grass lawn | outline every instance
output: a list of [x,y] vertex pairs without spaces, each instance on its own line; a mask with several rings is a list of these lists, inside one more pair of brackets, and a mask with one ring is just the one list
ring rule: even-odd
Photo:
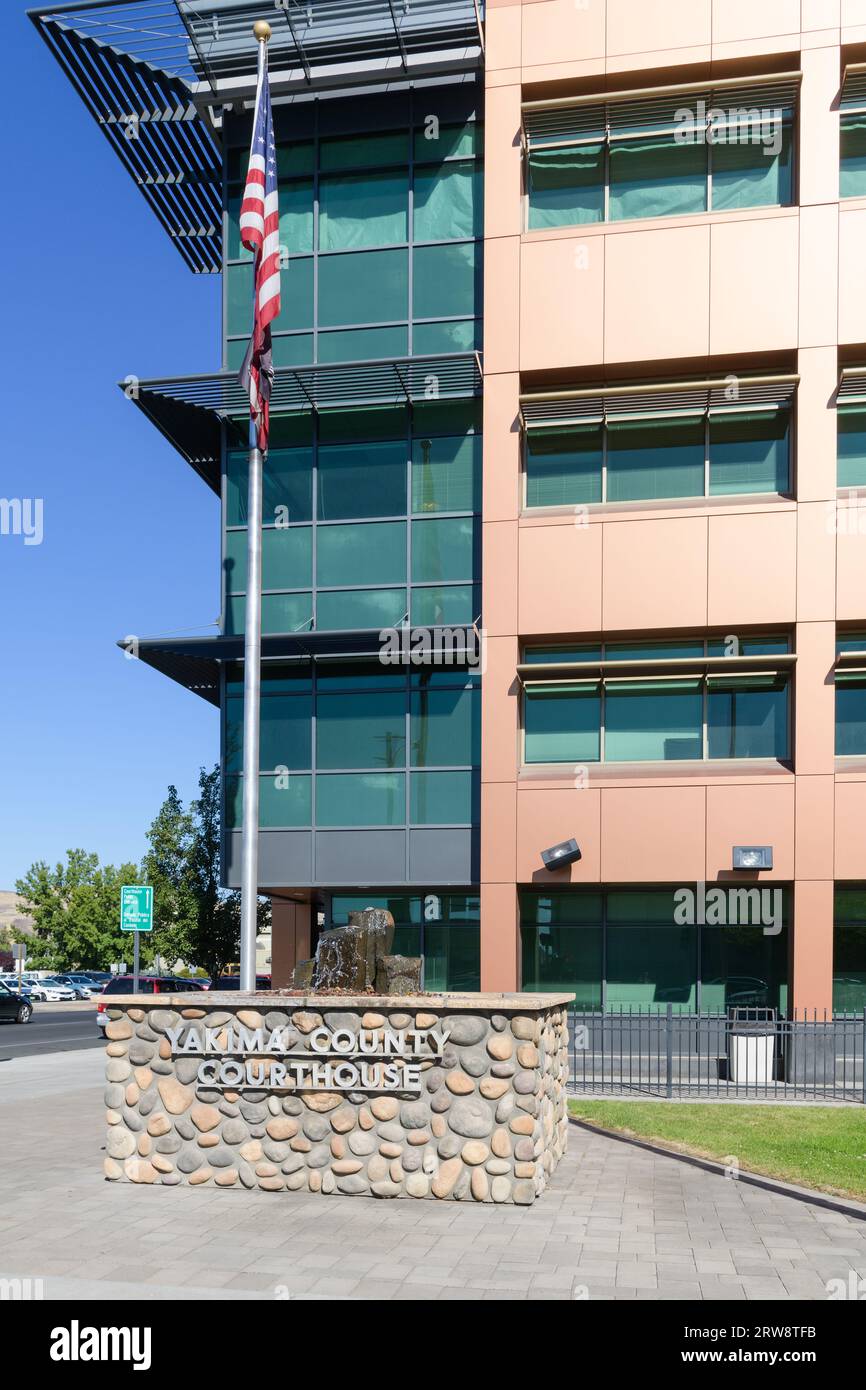
[[866,1200],[866,1107],[837,1108],[659,1102],[569,1101],[569,1114],[611,1131],[658,1142],[674,1150],[721,1161],[735,1156],[741,1168],[837,1195]]

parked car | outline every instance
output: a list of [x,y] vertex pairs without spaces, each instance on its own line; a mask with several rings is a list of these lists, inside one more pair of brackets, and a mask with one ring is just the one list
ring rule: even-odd
[[[240,990],[240,975],[223,975],[210,987],[215,990]],[[270,991],[272,987],[272,977],[268,974],[256,974],[256,991]]]
[[24,993],[12,989],[4,982],[0,981],[0,1018],[22,1024],[29,1022],[33,1011],[32,1003]]
[[83,973],[92,983],[92,992],[101,992],[104,987],[112,978],[111,972],[85,971]]
[[36,980],[31,987],[31,995],[34,1000],[41,1002],[52,1002],[71,1001],[75,999],[75,991],[68,986],[63,985],[58,981],[50,980]]
[[9,990],[13,993],[23,995],[28,1001],[32,1003],[32,991],[30,983],[22,979],[20,983],[17,976],[13,974],[7,973],[0,976],[0,982]]
[[65,1001],[72,1001],[84,997],[83,993],[59,976],[43,979],[40,983],[43,989],[54,992],[56,998]]
[[58,982],[71,988],[75,993],[76,999],[85,1000],[91,998],[92,988],[92,983],[82,975],[65,973],[56,977]]
[[[138,994],[147,994],[200,992],[202,987],[198,981],[188,979],[144,974],[139,976]],[[136,994],[134,975],[118,975],[112,977],[106,985],[100,997],[96,1017],[98,1031],[103,1034],[108,1021],[107,1010],[110,1006],[110,996]]]

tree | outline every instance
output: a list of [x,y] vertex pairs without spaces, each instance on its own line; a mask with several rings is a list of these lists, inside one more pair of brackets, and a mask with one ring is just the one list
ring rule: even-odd
[[190,856],[193,839],[193,816],[185,810],[173,784],[146,835],[150,846],[141,864],[142,881],[154,887],[154,924],[152,952],[172,967],[178,959],[188,957],[191,932],[197,916],[196,902],[190,871]]
[[[199,783],[199,796],[191,805],[194,824],[189,865],[196,905],[195,921],[189,939],[190,958],[204,967],[212,979],[217,979],[228,963],[238,958],[240,946],[240,894],[236,891],[225,891],[220,888],[221,866],[220,772],[218,764],[209,773],[200,768]],[[269,923],[270,905],[265,902],[258,905],[258,931],[265,929]]]
[[125,959],[131,948],[130,935],[119,930],[121,885],[141,882],[137,866],[128,863],[116,868],[110,864],[100,867],[97,855],[80,849],[67,850],[66,863],[59,863],[52,869],[43,861],[37,861],[15,885],[25,911],[34,921],[34,934],[18,938],[27,942],[29,965],[57,970],[104,969],[114,962]]

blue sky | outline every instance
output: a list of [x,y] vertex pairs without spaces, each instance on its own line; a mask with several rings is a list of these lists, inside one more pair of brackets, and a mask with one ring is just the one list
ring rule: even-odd
[[142,377],[209,371],[219,366],[219,277],[191,274],[29,21],[11,5],[4,24],[6,103],[0,138],[7,179],[15,172],[2,223],[2,371],[6,441],[0,457],[0,498],[44,499],[43,544],[26,547],[21,536],[0,535],[0,889],[9,889],[35,859],[59,860],[70,847],[83,846],[113,864],[142,856],[146,830],[171,781],[185,800],[195,791],[199,766],[218,758],[218,713],[212,706],[115,649],[115,640],[129,633],[147,636],[189,629],[204,633],[220,612],[218,500],[114,384],[130,372]]

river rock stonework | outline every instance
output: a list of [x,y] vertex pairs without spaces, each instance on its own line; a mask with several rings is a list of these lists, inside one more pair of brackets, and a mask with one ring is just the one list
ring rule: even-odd
[[295,996],[214,994],[120,998],[108,1008],[105,1105],[108,1128],[104,1170],[107,1180],[173,1186],[183,1184],[316,1193],[530,1204],[543,1192],[566,1146],[567,995]]

